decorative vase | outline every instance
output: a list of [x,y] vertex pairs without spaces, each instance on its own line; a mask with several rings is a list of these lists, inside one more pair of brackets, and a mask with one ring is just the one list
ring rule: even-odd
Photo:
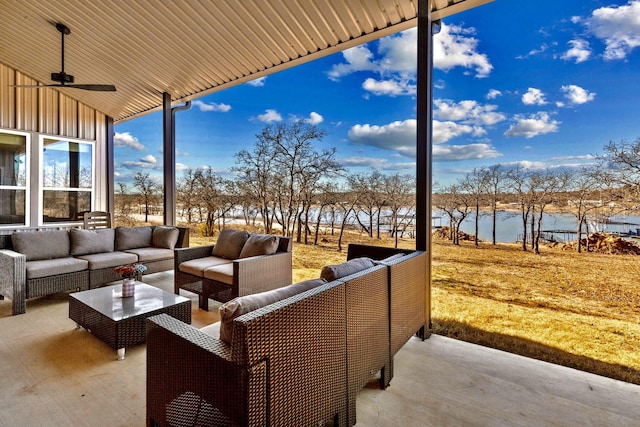
[[133,278],[123,278],[122,285],[122,297],[130,297],[134,295],[135,291],[135,279]]

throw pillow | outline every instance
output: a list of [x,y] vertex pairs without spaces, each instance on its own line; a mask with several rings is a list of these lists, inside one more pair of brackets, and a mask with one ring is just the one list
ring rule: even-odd
[[279,239],[278,236],[257,234],[251,234],[250,236],[244,245],[240,253],[239,258],[244,258],[262,255],[269,255],[273,254],[277,251]]
[[49,231],[44,231],[14,232],[12,235],[12,246],[15,251],[25,255],[27,261],[50,259],[68,257],[70,252],[70,245],[69,232],[66,230],[53,230]]
[[71,247],[70,251],[71,255],[81,255],[114,252],[114,243],[115,229],[109,229],[87,230],[79,229],[72,229],[70,232],[70,241]]
[[249,236],[249,232],[230,229],[223,229],[220,234],[212,251],[212,255],[218,257],[228,259],[238,259],[243,247]]
[[232,343],[233,331],[233,320],[239,316],[306,291],[326,283],[326,280],[321,278],[317,279],[313,279],[297,283],[265,292],[235,298],[219,307],[219,312],[221,321],[220,332],[220,339],[228,343]]
[[178,239],[179,235],[179,231],[176,227],[164,226],[158,226],[153,229],[152,235],[152,246],[160,248],[174,249]]
[[328,265],[323,267],[321,271],[321,277],[330,282],[350,275],[374,266],[373,261],[369,258],[363,257],[361,258],[355,258],[344,263],[336,265]]
[[117,227],[115,230],[115,251],[123,251],[128,249],[132,249],[152,246],[152,228],[147,226],[142,226],[138,227]]

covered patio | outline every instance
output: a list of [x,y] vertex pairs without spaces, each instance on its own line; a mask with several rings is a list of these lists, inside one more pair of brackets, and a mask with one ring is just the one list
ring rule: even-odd
[[[297,1],[218,1],[209,3],[182,2],[38,1],[17,0],[0,3],[2,51],[0,59],[0,131],[23,138],[32,158],[23,185],[7,185],[9,191],[25,191],[23,215],[0,225],[0,233],[7,234],[17,229],[73,226],[74,220],[54,221],[46,218],[39,175],[42,164],[42,148],[50,138],[92,144],[95,160],[90,209],[114,211],[113,125],[155,111],[164,111],[164,224],[175,225],[175,143],[173,130],[176,113],[193,99],[416,26],[419,32],[416,160],[417,228],[416,249],[428,251],[430,245],[431,203],[431,96],[432,26],[440,20],[491,0]],[[434,336],[423,342],[414,338],[398,353],[393,385],[383,392],[372,385],[358,395],[358,425],[602,425],[632,425],[640,423],[640,387],[442,337]],[[32,301],[28,315],[11,317],[11,301],[0,301],[0,347],[3,409],[0,413],[0,425],[143,425],[145,418],[145,345],[132,349],[125,364],[114,363],[112,351],[83,330],[77,330],[67,315],[67,294]],[[51,84],[50,73],[60,71],[60,39],[54,23],[64,23],[73,33],[66,40],[66,67],[79,83],[114,84],[117,92],[97,92],[63,87],[34,89],[15,86]],[[217,321],[217,311],[200,311],[194,296],[193,325],[199,327]],[[173,286],[171,272],[148,275],[148,283],[170,291]],[[424,284],[429,289],[429,268]]]

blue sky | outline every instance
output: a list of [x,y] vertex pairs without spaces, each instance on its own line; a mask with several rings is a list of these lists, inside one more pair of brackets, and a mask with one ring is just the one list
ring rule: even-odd
[[[573,168],[590,163],[609,141],[634,140],[640,136],[640,123],[637,104],[640,97],[640,0],[546,0],[531,2],[496,1],[443,20],[441,32],[434,37],[434,181],[446,186],[475,168],[497,164],[522,166],[530,169]],[[416,29],[412,29],[244,84],[197,99],[190,110],[176,114],[177,169],[208,167],[229,178],[236,151],[253,146],[260,131],[267,125],[301,119],[317,125],[328,132],[317,149],[336,147],[336,159],[351,172],[415,173],[416,85]],[[116,181],[128,183],[139,170],[160,176],[162,168],[162,118],[158,112],[116,125]]]

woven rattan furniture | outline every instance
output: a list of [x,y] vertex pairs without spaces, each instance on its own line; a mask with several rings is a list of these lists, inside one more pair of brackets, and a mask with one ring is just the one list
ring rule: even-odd
[[69,294],[69,316],[77,325],[89,331],[117,352],[119,361],[125,358],[125,347],[141,343],[146,340],[146,333],[145,318],[164,313],[186,323],[191,323],[191,300],[140,282],[136,282],[134,296],[122,298],[121,285],[115,285]]
[[174,250],[174,292],[178,295],[181,288],[199,295],[199,307],[204,310],[208,310],[208,298],[221,302],[226,302],[238,296],[253,294],[281,287],[292,283],[292,238],[279,236],[276,253],[269,255],[263,255],[231,260],[232,266],[232,283],[226,283],[184,271],[181,264],[187,261],[211,259],[214,245],[186,248],[178,248]]
[[332,420],[335,426],[347,425],[346,314],[346,285],[336,280],[238,317],[234,321],[233,339],[230,344],[165,315],[148,318],[147,353],[147,426],[186,426],[199,425],[224,426],[316,426]]
[[[428,299],[430,294],[426,292],[427,272],[427,252],[356,244],[349,244],[347,258],[352,259],[360,257],[368,257],[374,260],[383,260],[398,254],[404,255],[384,262],[388,269],[389,301],[389,325],[390,337],[391,369],[393,369],[393,357],[410,338],[415,335],[423,339],[427,336],[430,321],[427,309],[430,305]],[[394,372],[390,372],[391,377]]]
[[[101,286],[119,279],[120,275],[113,271],[113,267],[134,262],[143,262],[147,268],[146,274],[172,270],[174,266],[172,249],[146,248],[133,248],[128,250],[108,252],[103,257],[99,266],[94,267],[91,258],[94,254],[86,254],[78,256],[69,253],[60,257],[51,257],[34,262],[47,262],[52,266],[52,270],[41,271],[38,275],[29,274],[30,262],[26,256],[15,249],[12,243],[12,235],[0,235],[0,294],[12,300],[12,315],[20,314],[26,312],[26,300],[37,297],[44,296],[66,291],[79,290],[84,290]],[[178,226],[178,239],[175,247],[189,246],[189,236],[188,229]],[[42,232],[46,241],[46,233],[72,233],[71,229],[59,230],[41,229],[20,230],[20,233]],[[73,271],[57,272],[53,270],[72,262],[84,262],[83,266]],[[149,228],[153,231],[156,227],[132,227],[128,229]],[[106,232],[104,230],[96,230],[96,232]]]

